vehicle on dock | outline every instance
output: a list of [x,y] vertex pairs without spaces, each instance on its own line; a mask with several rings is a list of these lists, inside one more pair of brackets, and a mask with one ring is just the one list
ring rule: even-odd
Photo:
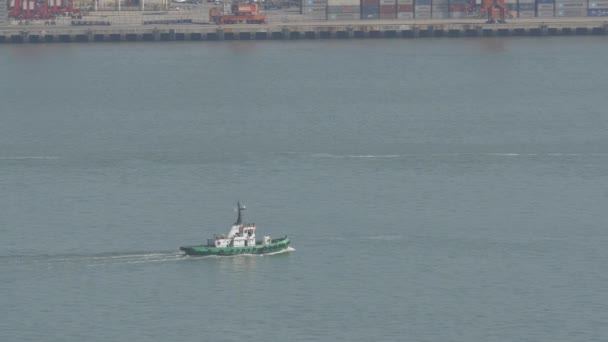
[[277,239],[273,239],[269,236],[264,236],[262,240],[256,240],[256,227],[255,223],[243,223],[243,217],[242,212],[246,208],[241,206],[239,201],[237,207],[238,214],[237,220],[232,226],[228,235],[216,234],[212,239],[208,239],[206,245],[183,246],[179,249],[186,254],[194,256],[207,256],[211,255],[222,256],[230,256],[246,254],[264,254],[280,252],[285,250],[289,247],[290,241],[286,236]]
[[266,15],[261,13],[257,4],[230,4],[226,3],[219,7],[212,7],[209,11],[209,21],[218,25],[229,24],[237,24],[241,23],[252,24],[262,24],[266,23]]

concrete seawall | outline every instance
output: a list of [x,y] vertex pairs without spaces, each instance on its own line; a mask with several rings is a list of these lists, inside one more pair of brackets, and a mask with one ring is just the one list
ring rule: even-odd
[[544,36],[571,35],[593,35],[604,36],[608,34],[608,21],[604,18],[570,18],[566,20],[514,20],[506,24],[487,24],[482,20],[457,21],[451,20],[405,21],[365,21],[267,24],[263,25],[228,25],[222,26],[199,24],[137,25],[88,26],[12,26],[0,27],[0,43],[24,43],[136,41],[201,41],[325,39],[391,38],[458,37]]

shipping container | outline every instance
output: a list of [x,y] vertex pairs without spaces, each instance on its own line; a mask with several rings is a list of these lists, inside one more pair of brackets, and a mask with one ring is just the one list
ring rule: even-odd
[[542,10],[537,10],[537,14],[536,16],[540,18],[554,17],[554,11]]
[[595,8],[597,9],[589,9],[588,12],[588,16],[593,17],[608,17],[608,9],[599,9]]
[[[410,4],[397,4],[397,19],[414,19],[414,10],[413,1],[410,1]],[[404,0],[397,0],[399,2]]]
[[590,9],[595,8],[608,8],[608,0],[590,0],[588,4],[588,6]]
[[423,12],[414,12],[414,18],[417,19],[431,19],[431,13],[430,11],[426,12],[427,11]]
[[556,10],[555,12],[555,16],[558,17],[586,17],[587,15],[587,9],[583,10],[577,9],[573,10]]
[[380,9],[379,12],[382,13],[396,13],[396,6],[394,5],[380,5],[379,8]]
[[304,19],[321,19],[326,20],[327,18],[327,13],[323,12],[318,12],[320,13],[314,13],[303,15]]
[[556,0],[555,5],[555,17],[586,17],[588,13],[588,4],[587,0]]
[[379,0],[361,0],[361,6],[379,6]]
[[431,0],[414,0],[414,18],[419,19],[431,19]]
[[360,6],[360,0],[327,0],[327,5],[330,6]]
[[302,7],[310,7],[315,6],[317,7],[322,6],[326,6],[328,0],[302,0]]
[[530,11],[534,12],[535,10],[535,4],[533,3],[519,3],[518,6],[518,10],[519,12],[524,11]]
[[432,7],[432,11],[442,11],[449,12],[449,5],[445,4],[437,5],[438,4],[434,4],[430,7]]
[[521,18],[534,18],[536,15],[536,1],[534,0],[518,0],[517,15],[516,17]]
[[452,2],[449,6],[450,12],[464,12],[466,6],[464,5],[466,4],[452,4]]
[[397,14],[395,10],[390,10],[386,8],[383,9],[381,5],[379,15],[380,19],[396,19],[396,16]]
[[413,14],[414,9],[413,5],[397,5],[397,12],[412,12]]
[[537,9],[540,10],[549,10],[553,11],[555,7],[555,4],[537,4]]
[[329,21],[330,20],[359,20],[360,18],[360,13],[328,13],[327,17]]
[[518,13],[518,17],[521,18],[532,18],[536,17],[536,11],[534,10],[519,10]]
[[466,13],[464,12],[451,11],[449,14],[449,18],[455,18],[453,19],[463,18],[467,17]]
[[379,0],[379,5],[382,6],[388,6],[393,5],[391,6],[396,6],[396,0]]
[[431,12],[431,6],[429,5],[415,5],[414,8],[414,12]]
[[479,12],[474,10],[472,6],[468,0],[450,0],[449,7],[449,18],[475,18],[479,17]]
[[0,26],[7,25],[8,25],[8,2],[5,0],[0,0]]
[[578,2],[569,1],[567,2],[556,2],[555,5],[556,10],[560,10],[565,9],[563,10],[572,9],[587,9],[587,2],[578,1]]
[[304,14],[322,13],[326,13],[327,9],[327,7],[302,7],[301,11],[303,15]]
[[379,9],[378,5],[374,5],[376,6],[361,6],[361,19],[373,20],[378,19],[379,19]]
[[398,12],[397,15],[397,19],[404,20],[410,19],[414,19],[414,13],[412,12]]
[[327,12],[328,14],[337,13],[360,13],[361,11],[361,7],[359,6],[328,6],[327,8]]
[[554,5],[554,0],[537,0],[536,3],[536,16],[540,18],[553,17],[555,16],[554,8],[555,4]]
[[379,13],[371,14],[373,13],[362,13],[361,15],[361,19],[364,20],[376,20],[380,19]]
[[449,12],[441,12],[433,11],[431,14],[431,18],[434,19],[448,19],[449,17]]
[[449,18],[449,12],[448,10],[442,11],[444,10],[437,10],[433,9],[431,13],[431,14],[432,19],[445,19]]
[[397,5],[409,5],[413,6],[414,4],[414,0],[398,0],[396,1]]

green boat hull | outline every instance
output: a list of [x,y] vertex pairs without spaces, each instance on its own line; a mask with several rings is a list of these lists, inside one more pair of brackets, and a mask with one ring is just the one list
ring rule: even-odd
[[273,239],[271,243],[266,245],[260,244],[256,244],[255,246],[235,247],[225,247],[195,246],[185,246],[179,248],[188,255],[195,256],[230,256],[248,254],[266,254],[279,252],[285,250],[289,247],[290,241],[287,237],[277,239]]

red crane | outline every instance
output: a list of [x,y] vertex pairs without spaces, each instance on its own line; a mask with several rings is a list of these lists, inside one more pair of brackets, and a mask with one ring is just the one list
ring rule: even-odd
[[[14,6],[9,10],[8,14],[11,18],[28,20],[39,19],[53,19],[59,14],[72,15],[79,12],[74,7],[74,0],[44,0],[40,3],[36,0],[14,0]],[[49,2],[53,2],[53,7],[49,7]]]

